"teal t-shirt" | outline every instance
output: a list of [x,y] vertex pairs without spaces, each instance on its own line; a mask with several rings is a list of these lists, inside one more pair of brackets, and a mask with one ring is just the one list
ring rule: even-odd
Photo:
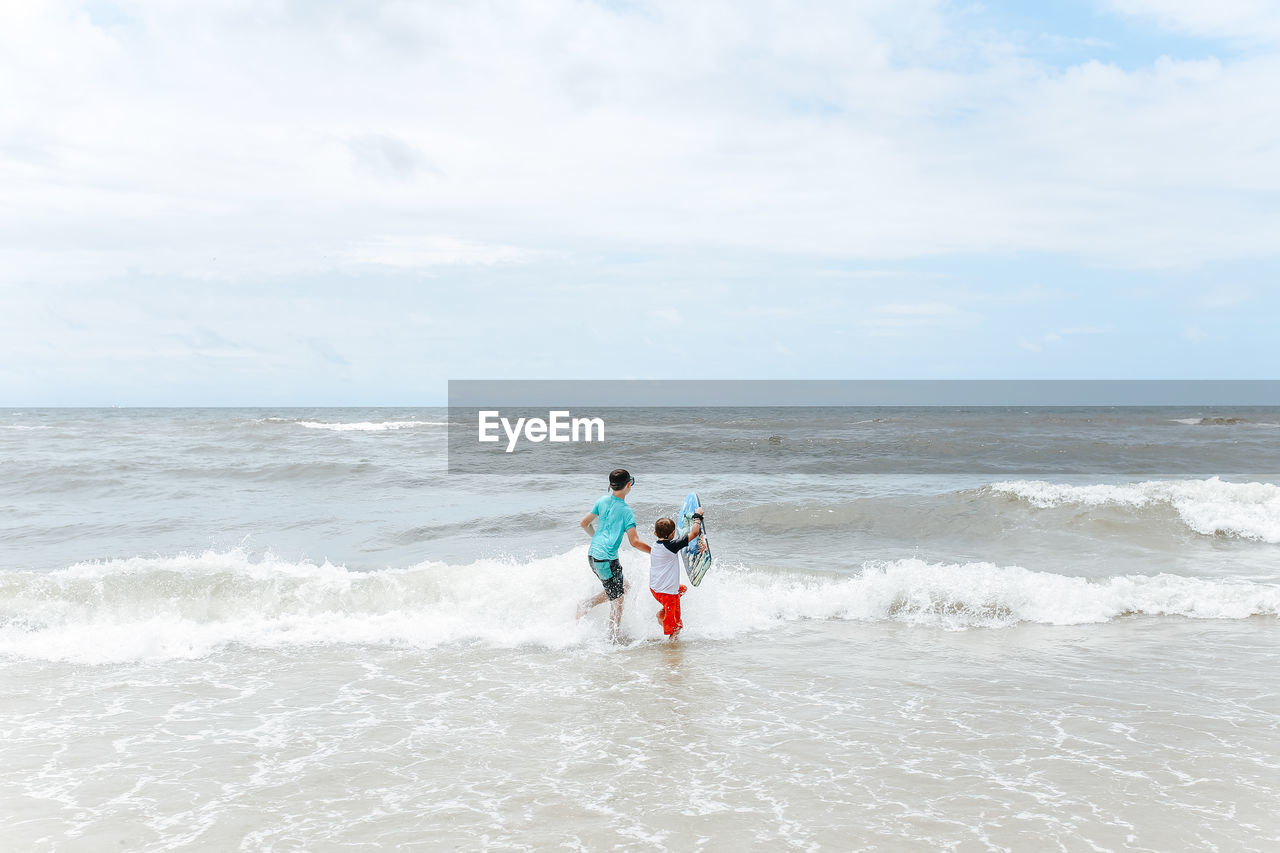
[[595,533],[592,538],[589,553],[592,558],[602,560],[611,560],[617,557],[619,547],[623,537],[629,529],[636,527],[636,520],[633,510],[624,500],[611,494],[606,494],[593,505],[591,512],[597,516]]

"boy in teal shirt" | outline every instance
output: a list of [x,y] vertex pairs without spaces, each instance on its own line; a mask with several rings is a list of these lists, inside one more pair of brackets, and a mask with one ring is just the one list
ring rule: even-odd
[[581,602],[577,609],[577,618],[581,619],[587,611],[606,600],[611,602],[609,636],[616,639],[620,625],[624,596],[629,584],[625,581],[621,564],[618,558],[618,550],[624,534],[633,547],[648,554],[652,549],[637,538],[635,514],[625,501],[635,482],[626,469],[615,469],[609,476],[610,492],[596,501],[591,510],[579,524],[592,539],[588,554],[588,563],[603,586],[603,591]]

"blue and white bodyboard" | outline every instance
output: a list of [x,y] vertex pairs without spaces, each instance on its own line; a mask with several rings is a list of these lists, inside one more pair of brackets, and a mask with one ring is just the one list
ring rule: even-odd
[[[698,587],[711,565],[711,554],[704,521],[699,539],[689,541],[689,545],[681,551],[681,561],[692,584]],[[676,539],[691,531],[693,513],[700,504],[697,494],[692,491],[685,499],[678,513]],[[699,551],[699,543],[703,545]]]

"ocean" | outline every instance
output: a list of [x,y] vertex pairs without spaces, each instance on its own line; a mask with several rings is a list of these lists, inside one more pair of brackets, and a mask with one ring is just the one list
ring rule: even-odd
[[[9,851],[326,850],[981,851],[1022,850],[1273,851],[1280,843],[1280,408],[973,408],[667,409],[596,449],[600,467],[560,473],[516,465],[500,475],[449,472],[446,409],[0,409],[0,844]],[[575,604],[598,590],[578,525],[619,465],[637,477],[631,499],[643,538],[695,488],[705,507],[716,566],[684,599],[684,632],[665,641],[647,588],[647,558],[624,545],[620,556],[629,580],[620,642],[609,642],[606,606],[575,622]]]

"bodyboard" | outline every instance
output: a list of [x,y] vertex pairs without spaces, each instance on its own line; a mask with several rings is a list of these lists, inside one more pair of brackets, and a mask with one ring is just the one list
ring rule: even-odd
[[[681,561],[692,585],[698,586],[711,565],[712,558],[704,520],[700,537],[691,541],[687,547],[681,550]],[[691,531],[693,513],[700,504],[697,494],[692,491],[685,499],[677,516],[677,538]],[[703,544],[699,551],[699,542]]]

